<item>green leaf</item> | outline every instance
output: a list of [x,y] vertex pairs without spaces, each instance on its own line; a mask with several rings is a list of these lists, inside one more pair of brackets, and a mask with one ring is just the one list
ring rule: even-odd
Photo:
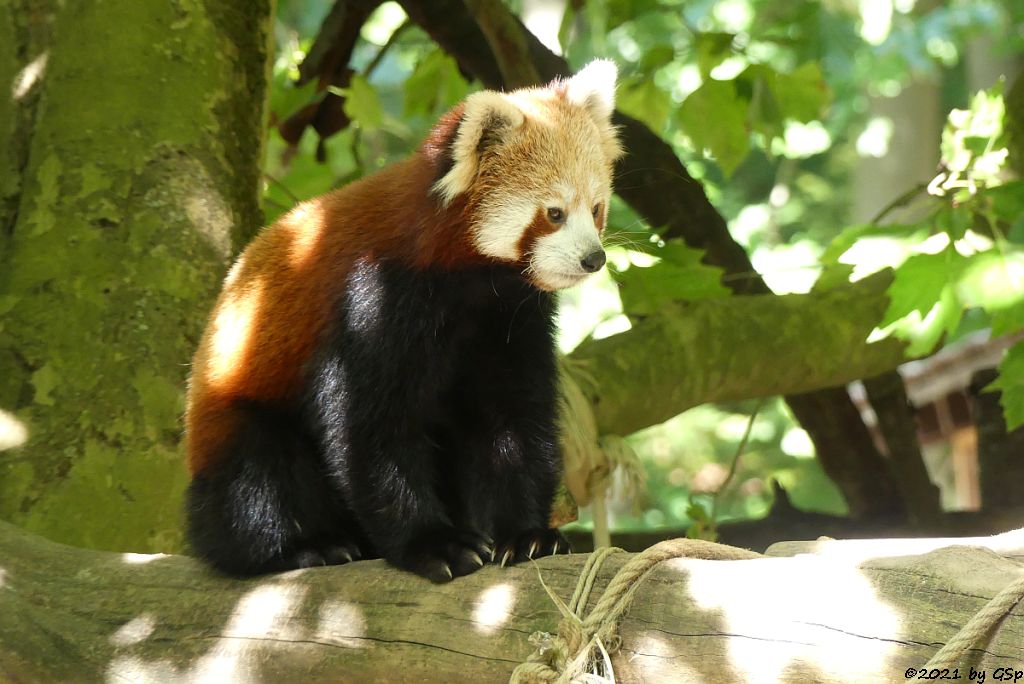
[[834,262],[825,264],[824,268],[812,287],[812,291],[819,292],[828,291],[841,286],[848,284],[854,269],[854,265]]
[[1006,308],[1000,310],[992,314],[991,329],[992,336],[1000,336],[1006,334],[1014,333],[1024,330],[1024,300],[1021,300]]
[[730,176],[751,150],[746,121],[749,102],[738,95],[732,82],[706,80],[700,87],[688,96],[679,108],[677,115],[679,123],[683,130],[694,142],[698,148],[709,150],[725,173]]
[[471,88],[462,76],[454,59],[439,49],[429,53],[417,62],[416,67],[406,80],[404,86],[404,111],[406,116],[418,116],[433,117],[440,110],[447,110],[465,97]]
[[632,266],[627,270],[616,274],[624,311],[631,315],[650,315],[670,301],[708,299],[729,296],[731,291],[721,284],[722,269],[701,263],[703,251],[690,248],[678,241],[669,241],[665,246],[651,253],[661,258],[659,262],[649,267]]
[[820,257],[820,261],[825,264],[837,262],[851,247],[861,239],[872,238],[893,238],[910,241],[917,241],[927,233],[927,229],[919,224],[888,224],[884,225],[866,224],[860,224],[845,228],[831,242]]
[[967,306],[981,307],[991,314],[1018,305],[1024,298],[1024,249],[1010,249],[1002,251],[993,249],[970,257],[958,284],[958,294]]
[[1003,408],[1008,431],[1013,430],[1024,424],[1024,341],[1017,343],[1009,349],[998,367],[999,377],[985,388],[985,391],[1001,391],[1000,402]]
[[654,45],[646,49],[638,65],[639,69],[645,73],[650,73],[672,62],[675,57],[675,48],[670,44],[663,43]]
[[820,118],[830,99],[829,90],[818,65],[812,62],[808,62],[789,74],[777,74],[774,80],[770,83],[783,118],[796,120],[804,123]]
[[988,203],[991,212],[997,218],[1012,224],[1024,217],[1024,180],[1016,180],[1000,186],[988,188],[984,191],[983,198]]
[[644,123],[655,132],[660,133],[664,128],[669,116],[671,105],[671,98],[669,94],[657,86],[652,79],[646,78],[642,80],[624,83],[619,89],[616,98],[616,107],[626,114]]
[[372,130],[378,128],[383,120],[383,109],[377,92],[362,75],[354,75],[351,80],[349,87],[339,91],[346,98],[343,107],[345,114],[362,128],[366,130]]
[[955,206],[949,203],[936,212],[935,217],[936,227],[947,233],[952,241],[963,239],[967,231],[972,225],[974,221],[973,213],[965,205]]
[[910,257],[895,272],[894,280],[887,292],[890,302],[879,328],[887,329],[897,337],[910,342],[906,353],[912,357],[932,352],[944,333],[953,334],[963,313],[963,306],[956,293],[956,283],[967,262],[965,258],[950,246],[937,254],[920,254]]
[[787,74],[781,73],[764,64],[755,64],[748,67],[737,77],[737,85],[749,94],[750,102],[749,119],[752,128],[770,137],[781,135],[787,119],[806,123],[820,118],[829,100],[829,92],[818,66],[813,63],[806,63],[792,73]]
[[293,80],[289,76],[285,70],[274,73],[271,89],[270,109],[276,116],[278,121],[283,121],[300,109],[318,98],[316,78],[300,87],[296,87]]
[[703,78],[707,81],[710,72],[732,54],[732,45],[735,37],[733,33],[715,32],[704,32],[696,34],[693,38],[693,48],[697,63]]

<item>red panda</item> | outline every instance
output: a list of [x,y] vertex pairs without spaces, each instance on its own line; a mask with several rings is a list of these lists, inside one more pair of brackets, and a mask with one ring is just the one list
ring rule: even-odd
[[187,494],[187,531],[192,550],[216,568],[233,574],[251,574],[377,557],[438,582],[469,573],[491,560],[505,564],[570,550],[566,539],[546,522],[560,472],[556,427],[555,290],[575,285],[606,262],[600,239],[607,214],[613,163],[621,153],[612,124],[615,64],[599,59],[569,79],[509,93],[476,92],[439,120],[419,149],[408,158],[338,190],[302,204],[259,233],[230,270],[192,364],[186,415],[188,466],[192,477]]

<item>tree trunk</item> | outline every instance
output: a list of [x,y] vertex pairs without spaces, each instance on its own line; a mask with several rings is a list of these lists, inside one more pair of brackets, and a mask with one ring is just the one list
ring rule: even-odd
[[[240,241],[262,223],[257,194],[272,0],[221,0],[211,3],[162,2],[158,0],[51,3],[30,1],[0,3],[0,74],[20,73],[32,61],[38,107],[31,118],[1,97],[0,132],[18,143],[2,155],[0,285],[0,403],[28,427],[27,446],[0,454],[0,516],[55,539],[101,548],[169,548],[178,541],[180,495],[186,481],[178,451],[184,386],[190,357],[225,268]],[[32,42],[53,21],[53,41]]]
[[[64,547],[0,522],[0,680],[23,682],[147,681],[152,682],[410,682],[505,681],[534,648],[528,637],[537,631],[555,633],[561,616],[542,586],[537,573],[555,594],[568,601],[587,557],[580,555],[554,557],[508,569],[493,566],[440,587],[374,560],[240,581],[211,575],[190,558],[133,556]],[[852,542],[798,547],[796,551],[824,554],[737,561],[671,560],[658,565],[640,586],[618,629],[623,644],[612,660],[617,682],[799,681],[832,682],[903,681],[907,668],[919,668],[988,600],[1020,575],[1024,541],[1019,534],[968,542],[989,545],[997,551],[961,546],[938,549],[953,540],[899,546]],[[966,681],[969,665],[991,672],[1000,666],[1020,669],[1024,656],[1024,607],[1017,606],[959,674]],[[612,554],[599,573],[588,606],[589,611],[630,554]],[[794,551],[781,546],[771,551],[784,556]]]

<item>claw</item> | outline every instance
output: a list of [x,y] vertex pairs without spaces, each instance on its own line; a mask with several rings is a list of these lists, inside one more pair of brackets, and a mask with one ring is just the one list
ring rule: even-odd
[[534,555],[538,549],[540,543],[535,539],[531,544],[528,551],[527,555],[528,559],[532,560]]
[[341,557],[344,558],[346,563],[349,563],[353,561],[353,558],[351,554],[346,550],[342,550],[340,554]]
[[446,563],[442,565],[442,566],[445,573],[449,579],[452,579],[453,577],[452,571],[450,567],[447,563]]
[[506,567],[507,562],[512,558],[513,554],[513,550],[509,548],[505,553],[500,564],[502,568]]
[[485,564],[477,553],[470,551],[470,557],[475,563],[477,567],[481,567]]

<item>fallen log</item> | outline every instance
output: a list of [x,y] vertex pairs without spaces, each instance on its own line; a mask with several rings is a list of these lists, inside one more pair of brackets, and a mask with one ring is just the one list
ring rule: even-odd
[[[582,554],[543,559],[534,566],[492,567],[445,585],[433,585],[375,560],[238,581],[216,576],[188,557],[112,553],[62,546],[0,522],[0,681],[11,682],[376,682],[505,681],[535,648],[529,637],[536,632],[556,632],[561,615],[539,581],[538,571],[553,592],[567,602],[587,558]],[[617,682],[782,681],[845,682],[903,681],[910,668],[919,669],[987,601],[1022,574],[1020,538],[992,550],[973,545],[930,549],[920,555],[814,554],[729,561],[678,559],[659,564],[644,581],[619,626],[622,647],[611,656]],[[992,674],[997,668],[1024,669],[1024,606],[1016,605],[984,648],[973,651],[964,666]],[[610,579],[634,554],[611,554],[598,576],[589,604],[596,604]]]

